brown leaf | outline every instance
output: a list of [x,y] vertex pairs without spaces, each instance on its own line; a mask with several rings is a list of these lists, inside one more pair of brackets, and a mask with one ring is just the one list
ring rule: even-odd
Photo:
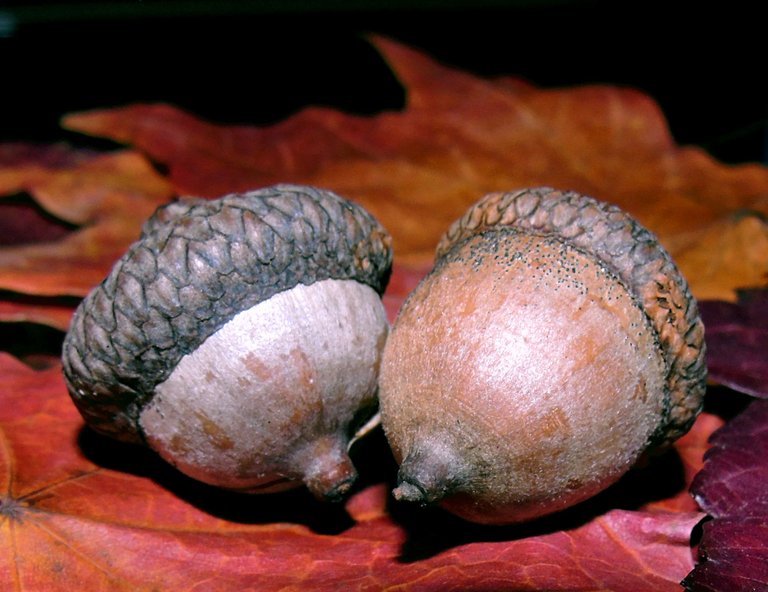
[[[369,118],[352,116],[325,109],[310,108],[271,128],[226,127],[207,123],[168,105],[142,105],[71,115],[63,121],[68,128],[132,144],[168,167],[176,191],[212,196],[280,181],[302,182],[327,187],[355,199],[371,210],[394,233],[396,254],[401,262],[429,260],[438,237],[457,216],[486,192],[540,185],[574,189],[622,206],[657,233],[679,263],[698,297],[732,299],[734,288],[764,284],[768,276],[768,250],[754,247],[768,243],[768,169],[755,165],[728,167],[716,162],[699,149],[676,147],[657,106],[645,94],[606,85],[560,90],[539,89],[515,79],[485,80],[438,64],[423,55],[388,40],[374,40],[406,87],[409,101],[406,110]],[[727,240],[732,234],[745,240]]]
[[50,214],[78,228],[58,240],[14,245],[0,249],[0,288],[26,294],[49,296],[69,295],[82,296],[104,278],[112,264],[138,236],[141,225],[158,205],[169,200],[172,195],[171,187],[140,154],[125,151],[63,166],[59,163],[51,165],[44,160],[0,169],[0,196],[27,192]]
[[44,300],[27,298],[21,299],[17,297],[13,298],[6,297],[0,300],[0,321],[7,322],[21,322],[30,321],[40,323],[63,330],[67,329],[74,309],[76,305],[68,301],[58,302],[54,300],[48,302]]
[[44,166],[49,169],[66,168],[85,162],[96,154],[91,151],[73,148],[65,144],[46,145],[26,143],[8,143],[0,145],[0,170],[8,170],[28,166]]
[[768,249],[768,227],[765,214],[752,211],[731,213],[705,228],[686,245],[679,248],[675,254],[676,260],[681,269],[690,280],[698,299],[723,299],[733,301],[737,300],[736,292],[730,290],[726,291],[726,286],[733,289],[755,286],[765,286],[768,279],[768,267],[766,260]]
[[[0,480],[0,588],[18,590],[124,589],[129,590],[285,590],[382,589],[399,585],[408,590],[559,590],[592,589],[646,591],[679,590],[677,583],[693,567],[688,536],[700,513],[614,510],[565,530],[524,535],[525,531],[470,530],[424,557],[408,558],[406,551],[413,541],[431,534],[412,520],[397,521],[387,507],[387,486],[381,482],[362,489],[347,504],[348,518],[338,508],[320,505],[303,492],[251,497],[215,490],[187,480],[144,450],[104,441],[87,430],[67,397],[58,367],[37,373],[5,354],[0,354]],[[328,534],[329,525],[341,525],[341,530]]]

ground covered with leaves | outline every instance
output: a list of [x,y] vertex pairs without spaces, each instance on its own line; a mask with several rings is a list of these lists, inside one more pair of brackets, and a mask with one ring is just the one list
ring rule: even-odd
[[[221,126],[165,104],[136,104],[64,117],[65,128],[115,141],[125,147],[99,153],[62,145],[0,145],[0,453],[0,587],[4,590],[71,590],[73,583],[88,590],[338,590],[565,590],[768,590],[768,358],[768,222],[768,169],[757,165],[723,166],[701,150],[676,146],[654,101],[639,92],[602,85],[545,91],[513,78],[486,80],[449,68],[392,41],[376,39],[377,45],[407,90],[407,108],[364,118],[322,108],[310,108],[267,128]],[[673,449],[630,473],[610,490],[571,510],[526,525],[490,528],[467,524],[440,511],[399,507],[388,495],[396,470],[381,433],[374,433],[352,450],[362,478],[345,505],[323,507],[302,490],[257,498],[214,489],[185,478],[147,451],[105,440],[88,430],[66,394],[56,354],[74,307],[138,236],[140,225],[157,207],[180,195],[211,197],[281,182],[305,183],[329,188],[366,206],[393,234],[397,263],[384,301],[391,319],[410,290],[429,269],[438,237],[469,205],[488,192],[544,185],[576,190],[623,207],[658,235],[690,282],[706,323],[711,384],[704,413]]]

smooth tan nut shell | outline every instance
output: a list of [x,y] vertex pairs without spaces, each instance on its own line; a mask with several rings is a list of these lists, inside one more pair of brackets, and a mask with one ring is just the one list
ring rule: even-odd
[[143,410],[139,422],[150,446],[183,472],[195,478],[222,487],[263,492],[298,486],[303,480],[318,497],[334,497],[343,493],[357,475],[346,454],[354,421],[360,418],[358,412],[375,410],[378,369],[388,327],[386,314],[376,291],[353,280],[326,280],[307,286],[299,285],[238,314],[192,353],[182,358],[168,379],[159,385],[151,402]]
[[573,505],[612,484],[651,446],[666,444],[687,429],[700,408],[705,381],[702,327],[687,287],[669,258],[649,233],[617,209],[576,194],[542,189],[487,196],[451,228],[439,246],[437,265],[409,297],[399,314],[385,348],[380,378],[381,422],[400,466],[396,498],[425,503],[437,502],[465,519],[488,523],[508,523],[529,519]]

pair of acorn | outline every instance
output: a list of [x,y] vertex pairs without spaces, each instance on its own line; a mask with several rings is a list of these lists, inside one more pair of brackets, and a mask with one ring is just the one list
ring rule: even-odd
[[96,431],[126,441],[146,444],[187,475],[213,485],[251,492],[277,491],[305,484],[317,497],[334,500],[348,492],[357,474],[348,455],[349,446],[379,418],[399,466],[396,499],[439,504],[461,517],[483,523],[507,523],[526,520],[573,505],[613,483],[649,450],[663,447],[687,431],[701,407],[705,386],[703,327],[685,279],[653,235],[620,209],[575,193],[542,188],[486,195],[449,228],[437,247],[435,266],[404,302],[391,331],[381,301],[392,265],[391,237],[365,209],[328,191],[291,184],[211,200],[184,199],[160,208],[143,226],[141,237],[79,306],[63,345],[63,369],[68,389],[81,414]]

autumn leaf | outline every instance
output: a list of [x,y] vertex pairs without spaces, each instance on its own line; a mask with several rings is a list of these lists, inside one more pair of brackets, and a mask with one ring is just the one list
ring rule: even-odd
[[380,481],[358,490],[345,509],[319,505],[304,490],[280,495],[251,497],[213,489],[185,478],[146,450],[103,440],[87,429],[66,395],[59,368],[35,372],[6,354],[0,354],[0,402],[0,586],[4,590],[71,590],[74,585],[81,589],[170,590],[335,590],[342,585],[350,589],[475,590],[678,590],[678,582],[693,566],[689,544],[690,531],[701,515],[697,512],[605,509],[590,520],[573,513],[544,526],[498,529],[466,525],[441,513],[389,509],[386,476],[366,468],[369,477]]
[[[768,481],[768,401],[754,401],[738,416],[710,437],[711,447],[705,455],[706,463],[693,481],[691,491],[700,507],[714,519],[705,523],[699,550],[699,564],[684,582],[687,589],[699,592],[754,590],[768,588],[768,490],[765,485]],[[735,390],[757,397],[768,398],[768,321],[768,290],[740,291],[738,303],[714,301],[700,303],[707,330],[707,360],[711,378]]]
[[[702,460],[706,452],[710,448],[709,437],[718,429],[724,425],[724,420],[719,416],[713,413],[703,412],[696,421],[695,427],[674,443],[674,452],[654,461],[650,469],[651,475],[645,476],[641,470],[635,479],[626,479],[628,490],[642,490],[644,482],[655,479],[660,479],[667,482],[679,479],[686,483],[691,483],[702,467]],[[656,501],[651,501],[643,505],[643,509],[656,509],[681,512],[699,511],[700,508],[686,489],[681,487],[676,494],[665,496]],[[658,465],[666,461],[674,464],[663,474]]]
[[[172,195],[170,187],[142,156],[131,152],[85,157],[81,155],[51,157],[50,152],[22,150],[23,158],[6,167],[8,159],[0,163],[0,195],[28,194],[44,209],[42,213],[26,200],[0,200],[0,214],[6,214],[0,228],[8,244],[0,248],[0,297],[0,320],[9,321],[25,320],[48,324],[66,330],[74,307],[71,296],[84,296],[105,277],[114,262],[138,236],[141,225],[157,206],[169,200]],[[31,294],[36,298],[19,298]]]
[[115,259],[122,255],[126,245],[138,238],[140,226],[158,205],[169,200],[172,194],[168,184],[142,156],[132,152],[120,152],[95,158],[71,168],[27,166],[0,171],[0,193],[28,192],[48,212],[62,220],[81,227],[56,243],[16,245],[0,250],[0,284],[4,289],[39,295],[83,295],[104,278],[104,273]]
[[0,321],[8,323],[32,321],[64,330],[68,327],[73,311],[77,304],[69,299],[46,299],[27,297],[20,297],[16,294],[0,293]]
[[[691,432],[677,443],[675,452],[630,475],[601,497],[534,527],[492,529],[468,525],[441,512],[392,508],[387,498],[394,467],[381,435],[360,452],[363,485],[347,504],[348,515],[337,508],[320,506],[303,491],[255,499],[209,488],[180,475],[148,451],[103,440],[86,429],[65,392],[58,367],[36,373],[8,356],[0,356],[0,372],[7,380],[0,388],[0,439],[4,442],[0,459],[2,502],[0,506],[0,532],[6,551],[0,562],[0,585],[13,589],[67,590],[74,580],[90,589],[191,589],[199,585],[211,590],[337,589],[342,582],[352,589],[382,589],[395,586],[416,590],[545,590],[603,589],[620,591],[678,590],[677,582],[694,567],[689,546],[690,532],[701,516],[686,493],[688,478],[699,470],[707,438],[722,422],[714,416],[703,414]],[[395,309],[418,277],[395,271],[391,306]],[[391,467],[388,473],[376,472],[381,467]]]
[[407,90],[407,109],[371,117],[352,116],[329,109],[311,108],[269,128],[232,127],[208,123],[169,105],[142,105],[70,115],[63,120],[67,128],[128,143],[168,168],[176,192],[210,196],[285,181],[313,184],[331,189],[362,203],[392,231],[399,262],[429,261],[440,234],[471,204],[487,192],[545,185],[574,190],[620,205],[657,233],[676,259],[698,298],[733,298],[735,288],[763,285],[768,278],[768,170],[758,165],[723,166],[698,149],[676,147],[657,107],[650,98],[636,91],[603,85],[547,91],[508,77],[489,81],[438,64],[423,55],[380,37],[375,42]]
[[764,290],[740,291],[738,303],[714,301],[702,302],[700,307],[707,334],[707,361],[710,378],[719,383],[753,396],[768,398],[768,291]]
[[85,162],[97,154],[95,152],[83,149],[76,149],[63,143],[50,145],[46,144],[16,143],[0,144],[0,170],[4,170],[3,177],[15,169],[38,166],[47,168],[52,170],[68,168]]
[[699,551],[701,562],[685,580],[686,589],[698,592],[708,592],[768,589],[768,463],[768,401],[755,401],[740,415],[714,434],[711,440],[712,447],[706,456],[705,466],[696,477],[691,489],[698,503],[715,520],[705,523]]
[[[321,108],[309,108],[281,123],[265,128],[214,125],[169,105],[139,105],[67,116],[63,124],[71,129],[115,139],[141,151],[99,156],[62,147],[7,146],[0,153],[0,197],[27,194],[49,215],[71,226],[68,232],[45,243],[17,244],[0,249],[0,290],[50,297],[63,294],[81,296],[105,276],[112,262],[137,238],[140,225],[156,206],[179,194],[211,196],[282,182],[300,182],[326,187],[357,200],[373,212],[393,232],[398,264],[419,269],[428,264],[439,236],[469,205],[487,192],[542,184],[574,189],[622,206],[658,234],[675,257],[699,298],[734,298],[734,289],[764,284],[768,275],[768,170],[756,165],[729,167],[716,162],[699,149],[676,147],[656,105],[647,95],[606,85],[547,91],[511,78],[485,80],[438,64],[423,55],[385,39],[374,40],[407,89],[407,109],[364,118]],[[29,319],[64,327],[60,316],[30,309]],[[144,155],[168,170],[168,180],[158,174]],[[24,313],[6,301],[7,319]]]

